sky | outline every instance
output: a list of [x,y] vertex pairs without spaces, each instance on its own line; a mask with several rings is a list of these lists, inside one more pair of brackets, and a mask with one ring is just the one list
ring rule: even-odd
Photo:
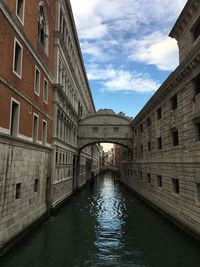
[[96,110],[104,108],[112,109],[116,113],[123,111],[128,116],[135,117],[145,104],[169,75],[178,66],[178,49],[176,41],[168,36],[172,28],[187,0],[86,0],[71,0],[72,7],[82,52],[89,81],[96,108]]

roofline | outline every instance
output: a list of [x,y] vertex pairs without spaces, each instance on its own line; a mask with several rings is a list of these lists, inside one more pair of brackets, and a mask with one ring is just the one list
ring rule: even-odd
[[66,0],[66,2],[69,12],[71,22],[73,27],[72,28],[74,35],[77,48],[79,55],[79,56],[84,73],[85,78],[89,93],[91,102],[92,102],[92,105],[95,112],[96,112],[95,104],[94,103],[93,98],[90,87],[88,79],[87,74],[85,67],[83,58],[80,46],[78,35],[76,28],[76,26],[73,14],[71,5],[70,0]]
[[180,74],[184,72],[184,71],[198,55],[200,59],[200,55],[198,47],[198,43],[195,48],[184,60],[168,77],[153,95],[144,106],[142,109],[131,122],[133,128],[134,126],[135,128],[134,124],[136,124],[146,115],[145,113],[151,110],[151,105],[155,103],[155,102],[159,102],[165,92],[165,91],[169,90]]
[[188,9],[194,0],[188,0],[185,5],[180,14],[173,27],[169,34],[170,37],[175,38],[175,34],[176,30],[181,23],[182,20],[185,16],[188,10]]
[[85,118],[80,119],[79,123],[80,123],[85,120],[93,117],[107,116],[114,117],[126,120],[131,126],[131,120],[130,120],[124,116],[122,116],[115,114],[102,114],[94,113],[96,114],[92,114],[84,117]]

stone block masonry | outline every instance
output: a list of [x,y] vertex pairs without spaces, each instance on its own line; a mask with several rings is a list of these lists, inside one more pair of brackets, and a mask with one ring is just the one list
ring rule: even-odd
[[[200,29],[200,2],[195,0],[189,0],[170,34],[171,36],[176,38],[179,43],[181,61],[179,66],[168,78],[134,119],[132,123],[134,134],[133,141],[134,145],[133,152],[133,159],[128,161],[123,160],[123,182],[159,209],[167,214],[182,226],[200,238],[200,32],[194,29]],[[132,169],[128,176],[126,169]],[[192,20],[188,18],[192,15]]]
[[0,173],[0,212],[1,216],[0,225],[0,247],[5,246],[9,240],[16,236],[43,215],[44,215],[47,210],[47,198],[48,194],[47,189],[47,182],[50,175],[49,163],[50,159],[50,154],[48,149],[44,149],[38,146],[33,147],[33,145],[23,144],[19,142],[0,136],[0,164],[1,168]]

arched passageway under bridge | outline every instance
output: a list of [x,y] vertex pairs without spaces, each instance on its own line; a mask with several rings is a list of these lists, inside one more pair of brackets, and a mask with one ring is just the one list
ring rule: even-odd
[[97,113],[87,116],[79,121],[78,130],[78,147],[80,151],[85,147],[91,144],[98,143],[113,143],[125,146],[129,149],[132,149],[132,141],[133,143],[132,133],[131,118],[115,114],[112,110],[105,109],[103,110],[99,110]]
[[97,143],[109,143],[118,144],[124,147],[126,147],[130,154],[132,154],[133,140],[133,133],[131,123],[131,118],[123,116],[123,114],[121,113],[117,115],[112,110],[104,109],[85,117],[80,120],[78,126],[78,145],[79,153],[74,160],[74,170],[73,187],[75,191],[79,188],[80,172],[80,159],[81,151],[88,146]]

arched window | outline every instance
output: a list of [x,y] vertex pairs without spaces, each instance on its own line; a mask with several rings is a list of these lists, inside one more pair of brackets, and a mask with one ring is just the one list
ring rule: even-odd
[[38,23],[38,37],[40,42],[44,48],[47,53],[48,41],[48,28],[47,19],[45,14],[43,5],[41,5],[39,6]]

